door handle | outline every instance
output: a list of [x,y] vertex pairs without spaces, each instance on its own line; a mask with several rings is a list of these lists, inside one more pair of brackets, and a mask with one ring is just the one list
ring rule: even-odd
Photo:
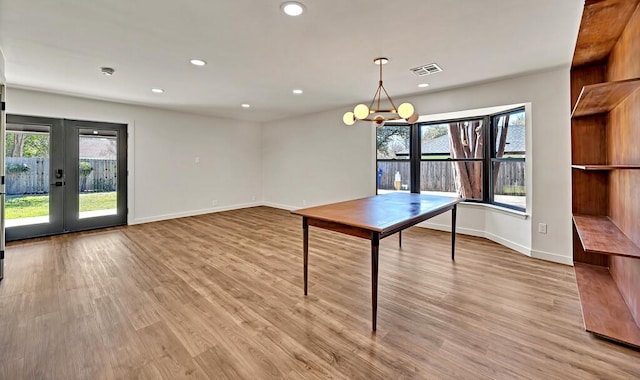
[[59,187],[65,185],[65,182],[63,181],[57,181],[53,184],[51,184],[56,186]]

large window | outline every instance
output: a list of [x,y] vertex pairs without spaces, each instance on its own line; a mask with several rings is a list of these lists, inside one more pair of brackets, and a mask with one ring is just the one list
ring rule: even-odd
[[475,117],[427,122],[410,125],[386,125],[377,128],[377,167],[378,193],[390,191],[406,191],[459,196],[471,201],[497,204],[514,209],[524,210],[526,206],[526,194],[524,182],[525,162],[525,115],[524,108],[518,108],[495,114],[488,114]]

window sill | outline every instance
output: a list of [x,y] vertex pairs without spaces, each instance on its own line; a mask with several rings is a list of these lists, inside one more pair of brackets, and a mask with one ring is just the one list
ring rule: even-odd
[[495,205],[491,204],[474,202],[464,202],[460,204],[465,207],[469,206],[477,208],[486,208],[497,211],[504,214],[517,217],[523,220],[528,219],[529,215],[525,212]]

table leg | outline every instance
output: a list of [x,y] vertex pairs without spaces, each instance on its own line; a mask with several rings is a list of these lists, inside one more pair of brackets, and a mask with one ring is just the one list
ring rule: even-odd
[[304,295],[307,296],[308,273],[308,230],[309,230],[307,218],[303,216],[303,262],[304,267],[303,271],[304,275]]
[[402,231],[399,231],[399,247],[402,247]]
[[376,232],[372,232],[371,239],[371,250],[372,272],[371,281],[372,279],[372,327],[373,331],[376,331],[377,313],[377,301],[378,279],[378,269],[379,247],[380,234]]
[[452,211],[451,236],[452,234],[452,249],[451,254],[452,260],[455,260],[455,238],[456,232],[455,234],[456,224],[456,220],[457,204],[453,206]]

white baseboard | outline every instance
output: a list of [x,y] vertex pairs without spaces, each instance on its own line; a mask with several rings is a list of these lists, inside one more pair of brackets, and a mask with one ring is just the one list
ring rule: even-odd
[[[456,227],[456,233],[457,233],[479,237],[486,238],[520,253],[527,256],[532,257],[530,248],[524,246],[494,234],[485,231],[465,228]],[[450,232],[451,230],[450,225],[439,224],[426,222],[418,225],[420,227],[433,229],[443,231]]]
[[[451,232],[450,225],[444,224],[435,223],[427,222],[423,222],[416,225],[419,227],[432,229],[447,232]],[[479,237],[485,237],[485,233],[484,231],[466,228],[456,227],[456,233],[460,233],[466,235],[474,236]]]
[[547,252],[533,250],[531,256],[531,257],[543,260],[571,266],[573,266],[573,258],[571,257],[556,254]]
[[260,204],[263,206],[264,206],[281,209],[289,211],[294,210],[299,208],[301,207],[295,207],[293,206],[280,204],[268,202],[264,202]]
[[260,206],[264,206],[263,202],[250,202],[252,203],[239,204],[227,206],[202,209],[176,213],[160,215],[142,218],[138,218],[134,219],[133,223],[128,224],[139,224],[159,221],[178,218],[186,217],[218,212],[234,210],[239,209]]
[[488,239],[505,246],[509,248],[526,256],[531,257],[531,249],[527,247],[504,238],[494,234],[485,231],[485,237]]

